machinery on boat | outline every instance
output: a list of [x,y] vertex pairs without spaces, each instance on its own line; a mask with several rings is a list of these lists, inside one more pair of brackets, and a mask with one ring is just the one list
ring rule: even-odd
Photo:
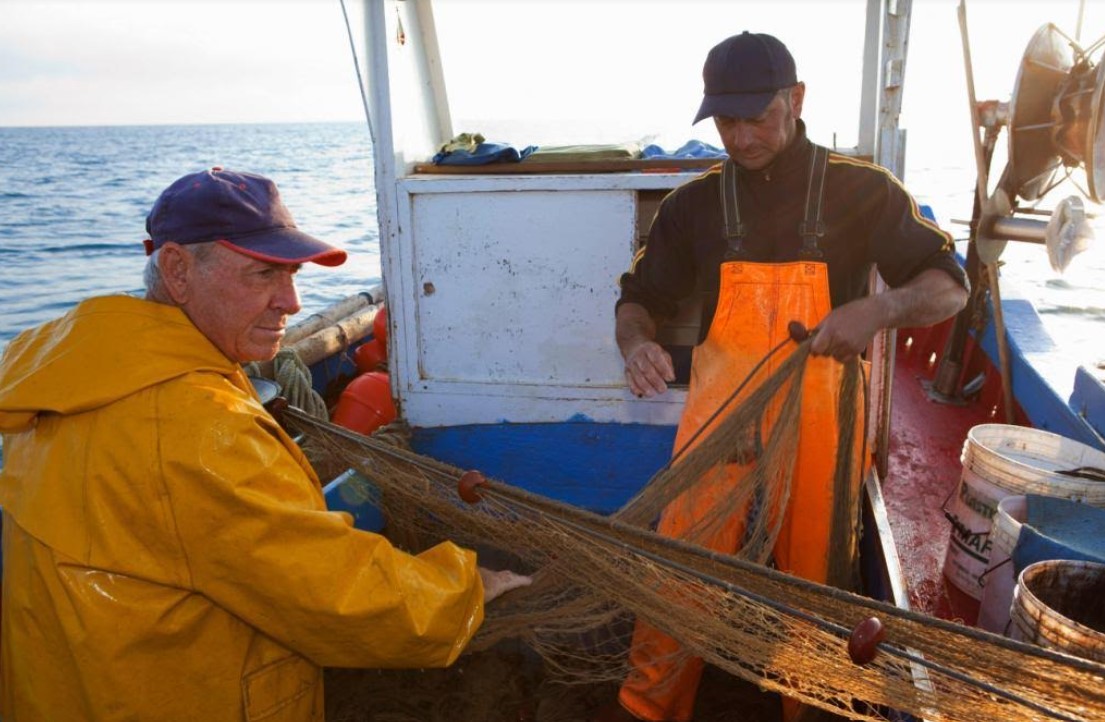
[[[1051,267],[1060,272],[1094,239],[1085,202],[1100,203],[1103,174],[1102,102],[1105,79],[1102,63],[1092,58],[1101,49],[1102,39],[1084,48],[1052,23],[1040,26],[1026,45],[1009,102],[976,101],[964,4],[960,11],[977,176],[974,207],[965,262],[975,288],[971,306],[957,317],[932,384],[933,397],[944,402],[962,398],[961,380],[968,327],[982,310],[979,304],[988,295],[992,297],[993,345],[986,350],[999,366],[1004,420],[1047,428],[1098,447],[1102,446],[1102,424],[1094,409],[1101,405],[1091,370],[1066,365],[1045,372],[1041,389],[1028,381],[1040,377],[1031,359],[1046,351],[1031,328],[1007,335],[997,273],[1002,253],[1009,241],[1044,244]],[[1067,394],[1075,416],[1067,420],[1048,410],[1049,396]],[[1051,211],[1038,208],[1046,195],[1072,185],[1081,193],[1063,198]],[[999,175],[991,172],[994,153],[1004,143],[1006,162]],[[1019,343],[1025,346],[1014,353],[1009,349]]]

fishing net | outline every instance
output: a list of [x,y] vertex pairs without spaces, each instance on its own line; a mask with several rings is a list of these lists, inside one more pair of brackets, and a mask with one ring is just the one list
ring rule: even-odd
[[[744,390],[709,423],[707,432],[646,484],[626,506],[607,518],[410,452],[392,435],[366,438],[289,409],[284,420],[306,436],[314,451],[357,471],[365,481],[359,492],[385,512],[391,541],[413,553],[447,538],[533,574],[534,585],[512,592],[487,607],[487,619],[468,649],[474,655],[512,639],[540,657],[546,675],[562,684],[619,683],[628,671],[626,652],[634,618],[641,619],[681,642],[682,651],[734,676],[814,707],[857,720],[898,720],[903,712],[927,720],[1105,720],[1105,667],[785,574],[766,565],[779,530],[778,514],[763,513],[746,525],[743,549],[733,556],[711,552],[694,541],[733,513],[782,508],[789,493],[801,406],[802,376],[810,354],[807,340],[752,388]],[[670,539],[648,529],[666,502],[736,462],[748,469],[684,539]],[[842,432],[838,451],[837,476],[859,473],[847,460],[857,439]],[[849,498],[832,510],[844,529],[856,529],[856,500]],[[835,578],[850,579],[854,540],[845,535]],[[840,397],[854,397],[862,386],[857,362],[845,373]],[[853,405],[843,400],[838,426],[853,429]],[[861,644],[861,636],[881,626],[881,643]]]

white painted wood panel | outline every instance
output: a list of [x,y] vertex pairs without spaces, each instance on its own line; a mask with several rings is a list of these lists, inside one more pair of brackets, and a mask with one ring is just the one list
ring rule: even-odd
[[536,384],[561,387],[618,385],[623,381],[622,364],[614,340],[613,307],[618,295],[617,278],[627,265],[633,238],[635,203],[631,192],[530,192],[426,194],[413,198],[414,276],[419,333],[418,368],[420,380],[499,384]]
[[631,262],[637,230],[636,190],[620,187],[570,190],[562,182],[536,181],[527,190],[498,190],[495,183],[458,184],[455,179],[437,183],[401,183],[399,249],[395,261],[404,282],[395,285],[406,335],[393,372],[405,419],[416,426],[470,423],[563,421],[573,419],[674,424],[685,396],[679,390],[652,401],[634,399],[625,385],[622,361],[614,339],[614,305],[619,293],[617,281]]

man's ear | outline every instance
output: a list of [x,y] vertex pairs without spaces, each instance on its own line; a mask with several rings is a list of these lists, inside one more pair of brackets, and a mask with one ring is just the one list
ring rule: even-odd
[[177,305],[184,305],[190,299],[192,267],[194,262],[192,255],[178,244],[173,242],[166,242],[162,247],[157,260],[162,282],[172,301]]
[[804,82],[799,82],[790,90],[790,100],[792,113],[795,119],[801,118],[801,114],[803,106],[804,98],[805,86]]

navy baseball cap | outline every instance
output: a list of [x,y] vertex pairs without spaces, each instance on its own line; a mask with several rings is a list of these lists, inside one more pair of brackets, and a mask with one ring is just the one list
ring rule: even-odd
[[179,244],[218,242],[240,253],[262,261],[285,264],[313,262],[326,266],[338,266],[347,259],[346,252],[298,230],[274,183],[259,175],[215,167],[210,170],[189,174],[177,180],[160,194],[147,218],[146,227],[149,238],[145,242],[147,256],[170,240]]
[[784,44],[772,35],[756,34],[746,31],[724,40],[710,50],[703,67],[704,97],[693,124],[712,116],[755,118],[762,114],[778,91],[797,84],[795,64],[792,56]]

